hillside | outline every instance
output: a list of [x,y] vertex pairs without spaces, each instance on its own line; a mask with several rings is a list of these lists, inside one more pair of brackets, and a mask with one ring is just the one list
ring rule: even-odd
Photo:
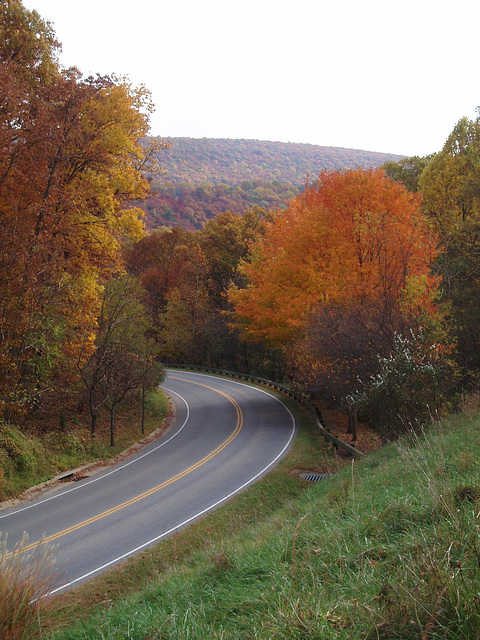
[[252,140],[208,139],[183,138],[167,138],[171,147],[162,159],[162,163],[167,172],[167,179],[173,183],[186,182],[196,186],[205,183],[217,184],[224,183],[235,185],[245,181],[279,182],[299,187],[304,184],[308,174],[314,178],[324,169],[332,170],[359,167],[377,167],[390,160],[399,160],[402,156],[359,150],[320,146],[308,144],[275,142]]
[[200,229],[208,220],[226,210],[241,213],[255,205],[268,209],[284,208],[286,203],[302,189],[309,176],[312,181],[324,169],[332,170],[357,167],[377,167],[390,160],[399,160],[400,156],[389,154],[314,145],[248,140],[169,138],[170,148],[161,155],[160,162],[166,173],[164,177],[152,181],[152,195],[141,206],[146,212],[146,223],[148,230],[163,226],[181,226],[188,230]]

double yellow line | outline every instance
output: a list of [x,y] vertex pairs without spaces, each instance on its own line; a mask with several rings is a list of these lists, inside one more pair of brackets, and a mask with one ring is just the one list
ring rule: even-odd
[[46,536],[39,541],[28,545],[22,551],[29,551],[41,545],[53,542],[67,535],[116,513],[158,492],[191,473],[213,458],[232,442],[240,432],[243,424],[243,414],[239,405],[231,396],[215,388],[197,382],[181,380],[185,382],[206,388],[215,392],[225,397],[235,407],[237,419],[235,428],[231,435],[213,451],[193,465],[170,479],[112,508],[52,535]]

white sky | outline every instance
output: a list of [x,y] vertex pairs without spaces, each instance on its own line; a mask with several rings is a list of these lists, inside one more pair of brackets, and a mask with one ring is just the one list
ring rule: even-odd
[[144,84],[152,93],[157,110],[152,118],[152,135],[251,139],[298,142],[422,156],[440,149],[456,122],[463,116],[475,118],[475,107],[480,104],[478,41],[480,6],[479,0],[405,0],[394,2],[387,0],[242,0],[238,2],[216,0],[23,0],[24,7],[37,10],[42,18],[51,21],[64,50],[59,61],[65,66],[77,66],[85,75],[113,73],[128,76],[134,84]]

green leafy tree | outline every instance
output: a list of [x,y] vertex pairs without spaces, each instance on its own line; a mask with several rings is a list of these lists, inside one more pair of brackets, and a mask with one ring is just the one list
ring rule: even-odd
[[209,221],[201,231],[197,233],[200,245],[207,257],[211,290],[211,294],[218,308],[226,309],[226,293],[232,284],[238,284],[245,279],[240,268],[243,261],[247,260],[255,243],[263,233],[266,211],[259,207],[255,207],[241,215],[227,211],[218,215],[214,220]]
[[84,366],[78,366],[87,392],[91,419],[91,436],[95,436],[97,421],[100,408],[106,406],[110,414],[110,433],[111,445],[114,446],[115,418],[115,410],[128,394],[140,388],[153,388],[162,381],[164,372],[158,361],[158,347],[151,334],[151,324],[147,313],[140,300],[141,290],[137,282],[129,275],[107,281],[103,296],[94,352]]
[[434,156],[423,172],[420,182],[423,198],[422,208],[439,236],[442,250],[436,261],[436,269],[442,277],[443,300],[449,303],[451,324],[458,345],[457,355],[466,379],[475,378],[480,370],[480,314],[478,301],[480,297],[480,264],[479,260],[480,224],[480,116],[472,121],[464,117],[455,125],[442,150]]
[[432,156],[421,157],[417,156],[412,157],[404,158],[396,162],[394,161],[387,161],[382,167],[388,177],[402,183],[409,191],[416,192],[420,190],[419,182],[422,174],[425,168],[428,164]]
[[480,117],[473,121],[463,118],[456,124],[448,138],[441,152],[435,155],[423,172],[420,182],[420,186],[423,196],[423,210],[431,219],[446,246],[453,240],[457,229],[469,219],[478,220],[480,213]]

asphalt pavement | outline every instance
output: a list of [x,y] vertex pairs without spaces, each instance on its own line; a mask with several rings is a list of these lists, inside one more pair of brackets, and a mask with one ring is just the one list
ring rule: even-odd
[[223,503],[270,471],[287,452],[293,441],[296,430],[294,417],[283,403],[266,391],[237,381],[195,373],[171,370],[162,387],[175,406],[175,422],[167,433],[120,463],[76,482],[61,483],[14,507],[0,511],[0,530],[3,536],[8,535],[9,549],[27,531],[32,547],[43,537],[43,544],[56,545],[56,565],[62,572],[56,591],[70,588],[109,568],[174,533]]

